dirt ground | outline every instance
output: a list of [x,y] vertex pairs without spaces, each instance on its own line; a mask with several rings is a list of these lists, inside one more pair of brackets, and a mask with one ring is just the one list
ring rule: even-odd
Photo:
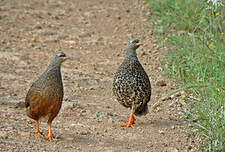
[[[172,120],[171,117],[175,117],[183,113],[182,104],[179,103],[181,96],[175,96],[170,99],[163,101],[161,105],[154,110],[150,107],[160,99],[159,98],[176,88],[176,86],[160,75],[161,67],[161,55],[165,49],[153,43],[156,41],[152,30],[151,23],[147,20],[148,10],[144,0],[47,0],[43,1],[37,0],[0,0],[0,114],[0,151],[114,151],[129,151],[176,152],[180,151],[184,152],[195,151],[194,141],[186,135],[187,129],[185,129],[184,122]],[[58,140],[51,142],[47,141],[34,134],[35,130],[35,125],[34,121],[27,117],[23,105],[26,94],[30,86],[46,68],[52,55],[60,49],[72,58],[63,64],[62,69],[65,96],[64,97],[63,106],[60,112],[53,122],[52,127],[53,135]],[[112,84],[113,76],[123,59],[125,54],[124,50],[126,42],[133,37],[139,38],[144,44],[142,48],[138,49],[138,53],[139,59],[150,78],[152,85],[152,98],[149,104],[150,112],[147,116],[137,117],[138,124],[134,129],[130,128],[121,128],[122,121],[129,119],[130,111],[117,103],[112,93]],[[47,135],[47,123],[41,122],[40,128],[44,135]]]

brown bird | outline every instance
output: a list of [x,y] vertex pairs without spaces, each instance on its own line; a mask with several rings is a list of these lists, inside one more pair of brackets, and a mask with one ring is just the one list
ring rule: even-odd
[[61,63],[68,59],[68,58],[65,53],[61,52],[59,52],[52,58],[50,63],[46,71],[40,76],[38,80],[33,83],[28,92],[26,96],[25,103],[26,108],[27,116],[35,120],[36,120],[36,134],[43,136],[40,131],[39,128],[39,120],[43,118],[47,119],[48,127],[48,136],[45,137],[46,140],[53,140],[52,134],[51,131],[51,125],[53,120],[57,115],[58,114],[62,104],[64,92],[63,94],[63,84],[61,74]]
[[146,115],[148,112],[148,105],[147,105],[150,100],[151,96],[151,86],[149,78],[144,69],[140,63],[137,56],[136,50],[142,44],[138,39],[134,38],[130,40],[126,46],[126,53],[124,61],[123,61],[115,75],[113,83],[113,93],[116,97],[118,102],[125,107],[129,108],[131,109],[131,113],[129,121],[124,121],[129,123],[122,125],[122,127],[130,127],[134,128],[133,126],[136,122],[134,115],[140,116],[142,115]]

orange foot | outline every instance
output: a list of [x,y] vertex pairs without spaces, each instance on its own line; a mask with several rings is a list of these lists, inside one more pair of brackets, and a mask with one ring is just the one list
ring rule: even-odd
[[35,134],[37,134],[42,137],[43,137],[42,133],[40,131],[36,131]]
[[39,128],[39,123],[40,122],[36,121],[36,130],[35,134],[37,134],[42,137],[43,137],[43,136],[40,131]]
[[54,139],[53,139],[51,131],[51,124],[49,124],[48,127],[48,136],[45,137],[45,139],[51,141],[56,140]]
[[48,136],[45,137],[46,140],[53,141],[53,137],[48,135]]
[[127,124],[121,125],[121,127],[130,127],[134,128],[133,124],[136,124],[136,118],[135,120],[134,116],[132,112],[129,120],[130,121],[124,121],[125,123],[128,122]]
[[48,136],[45,137],[45,140],[54,141],[58,141],[58,139],[54,138],[53,137],[48,135]]

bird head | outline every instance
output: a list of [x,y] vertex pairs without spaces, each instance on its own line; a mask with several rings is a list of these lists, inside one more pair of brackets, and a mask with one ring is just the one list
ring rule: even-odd
[[138,48],[139,48],[140,45],[144,45],[143,44],[140,40],[136,38],[132,38],[128,43],[127,42],[126,49],[130,49],[135,50]]
[[143,44],[141,41],[136,38],[133,38],[127,43],[126,48],[126,58],[129,58],[135,56],[136,57],[137,56],[136,51],[136,50],[139,46]]
[[57,52],[51,61],[51,64],[60,64],[64,62],[66,60],[70,58],[63,52],[58,52],[58,54]]
[[56,57],[61,63],[70,58],[65,54],[66,53],[60,52],[56,54]]

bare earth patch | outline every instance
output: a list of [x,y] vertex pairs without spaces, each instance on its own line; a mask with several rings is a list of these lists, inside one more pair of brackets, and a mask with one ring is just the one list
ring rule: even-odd
[[[125,53],[125,45],[131,37],[136,37],[144,42],[144,46],[137,50],[139,59],[150,78],[152,85],[152,98],[149,104],[149,109],[162,96],[177,87],[170,82],[166,78],[160,77],[160,59],[162,59],[160,55],[165,49],[153,43],[156,40],[152,34],[151,23],[145,18],[148,11],[143,0],[51,0],[43,1],[35,0],[31,1],[27,0],[2,0],[0,3],[0,84],[0,151],[121,151],[150,151],[157,152],[166,151],[170,152],[185,151],[195,151],[194,142],[185,135],[188,129],[185,129],[184,122],[171,120],[170,117],[174,117],[182,114],[182,104],[178,104],[182,96],[175,96],[171,99],[164,101],[161,105],[144,117],[137,117],[138,124],[134,129],[130,128],[121,128],[122,120],[128,120],[130,111],[118,104],[112,94],[112,84],[113,76],[124,57]],[[35,122],[27,117],[23,105],[26,94],[31,84],[46,68],[53,53],[60,49],[73,59],[65,62],[62,66],[62,70],[65,94],[62,108],[59,114],[53,122],[52,127],[53,134],[57,141],[51,142],[45,140],[34,134],[35,130]],[[47,124],[41,121],[40,128],[44,135],[47,135]]]

